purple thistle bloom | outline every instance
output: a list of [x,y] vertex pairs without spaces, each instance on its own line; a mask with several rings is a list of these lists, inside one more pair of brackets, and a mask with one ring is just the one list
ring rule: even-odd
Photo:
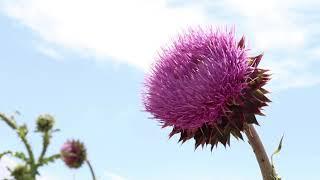
[[179,132],[181,136],[180,141],[184,142],[193,137],[196,141],[196,148],[200,145],[209,144],[213,146],[220,142],[225,145],[230,142],[230,133],[236,137],[242,138],[243,123],[256,123],[255,114],[262,114],[260,111],[261,107],[267,105],[268,99],[263,95],[268,92],[261,87],[269,80],[268,74],[265,74],[266,70],[256,68],[262,58],[262,54],[256,57],[249,57],[245,48],[243,37],[237,44],[233,29],[228,31],[216,30],[211,28],[203,29],[200,28],[191,30],[180,36],[168,48],[163,48],[152,70],[152,73],[146,79],[146,87],[143,98],[146,111],[150,112],[154,118],[158,119],[164,127],[169,126],[173,127],[170,137]]
[[63,160],[68,167],[73,168],[79,168],[83,164],[86,159],[86,150],[84,146],[80,141],[72,140],[70,141],[68,141],[65,143],[63,145],[60,152],[62,160]]

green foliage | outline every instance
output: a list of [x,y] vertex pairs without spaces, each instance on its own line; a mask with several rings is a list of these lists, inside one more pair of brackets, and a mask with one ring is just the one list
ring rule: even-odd
[[40,163],[39,161],[40,165],[47,165],[47,164],[55,162],[55,160],[60,159],[60,154],[55,154],[57,155],[53,155],[49,157],[45,158],[44,157]]
[[5,115],[2,113],[0,113],[0,117],[7,125],[13,129],[17,129],[17,126],[15,121],[14,118],[9,118]]
[[35,177],[34,179],[30,170],[31,169],[27,167],[29,166],[23,165],[19,165],[15,167],[13,171],[11,171],[11,176],[15,178],[15,180],[35,180]]
[[0,154],[0,160],[3,156],[8,155],[10,155],[23,161],[27,163],[28,163],[29,160],[23,152],[16,152],[6,151]]
[[4,156],[8,154],[12,154],[12,152],[10,151],[6,151],[0,154],[0,159]]
[[[14,119],[14,115],[9,117],[0,112],[0,120],[2,120],[12,129],[17,133],[19,139],[21,140],[25,147],[27,152],[27,155],[22,152],[6,151],[0,154],[0,159],[6,155],[10,155],[22,161],[24,163],[18,165],[12,170],[8,168],[12,177],[16,180],[36,180],[36,175],[39,175],[39,168],[48,164],[53,163],[58,159],[61,159],[61,153],[48,156],[46,154],[52,138],[52,134],[59,131],[59,129],[54,129],[54,120],[53,116],[47,114],[39,116],[36,121],[36,128],[35,132],[42,134],[42,149],[41,153],[37,159],[36,159],[32,148],[28,140],[28,136],[29,130],[26,124],[18,125]],[[93,179],[95,180],[95,176],[92,167],[87,160]],[[16,114],[21,115],[17,111]],[[85,160],[87,156],[83,156]]]
[[38,160],[35,159],[33,151],[28,141],[27,136],[29,132],[28,128],[26,124],[20,126],[15,122],[14,117],[8,117],[2,113],[0,113],[0,120],[2,120],[10,127],[15,130],[19,138],[23,143],[29,155],[26,155],[22,152],[18,152],[6,151],[0,154],[0,159],[6,155],[10,155],[16,158],[21,160],[25,164],[16,166],[13,170],[10,170],[11,176],[15,178],[15,180],[35,180],[36,175],[38,175],[38,169],[43,166],[54,162],[55,160],[60,158],[60,154],[56,154],[51,156],[46,157],[46,153],[52,137],[52,133],[59,130],[53,130],[54,120],[52,116],[48,115],[39,116],[36,123],[37,127],[36,132],[40,132],[42,135],[42,150],[39,156]]
[[281,137],[281,139],[277,148],[273,153],[271,156],[271,160],[273,172],[274,176],[273,177],[274,180],[281,180],[281,179],[280,175],[279,177],[275,170],[274,162],[273,160],[273,156],[279,154],[282,148],[282,146],[284,135]]

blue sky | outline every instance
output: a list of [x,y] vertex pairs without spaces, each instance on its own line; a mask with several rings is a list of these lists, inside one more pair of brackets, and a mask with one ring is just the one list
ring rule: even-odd
[[[174,1],[156,0],[151,3],[146,0],[131,1],[127,0],[112,1],[86,0],[79,1],[45,0],[5,0],[0,3],[0,81],[2,85],[0,96],[0,111],[9,114],[18,109],[22,115],[18,119],[33,128],[34,119],[41,113],[50,113],[56,118],[57,126],[63,130],[55,135],[50,149],[51,153],[58,152],[65,139],[76,138],[86,143],[90,159],[100,180],[173,180],[177,179],[194,180],[255,180],[260,178],[260,171],[248,143],[232,140],[231,147],[225,148],[221,145],[211,153],[209,148],[194,150],[193,140],[182,145],[177,144],[177,137],[168,140],[169,129],[161,129],[155,121],[148,119],[150,115],[144,112],[141,100],[141,93],[144,77],[159,47],[169,41],[177,32],[194,25],[236,25],[237,36],[246,35],[252,53],[265,52],[262,66],[270,69],[273,74],[273,79],[270,85],[272,104],[265,109],[266,117],[258,117],[261,126],[257,128],[269,154],[274,150],[280,137],[285,134],[283,150],[276,158],[276,166],[283,179],[298,180],[298,179],[319,180],[320,146],[317,133],[319,129],[318,107],[320,87],[320,63],[319,28],[320,14],[315,7],[319,7],[320,3],[315,1],[256,1],[244,0],[240,2],[234,0],[214,1]],[[86,180],[90,178],[87,166],[75,171],[68,170],[61,161],[42,170],[42,180],[71,180]],[[23,148],[13,132],[2,123],[0,127],[0,151]],[[0,162],[0,178],[5,165],[16,164],[15,160],[6,158]],[[31,136],[33,146],[40,147],[41,143],[39,136]]]

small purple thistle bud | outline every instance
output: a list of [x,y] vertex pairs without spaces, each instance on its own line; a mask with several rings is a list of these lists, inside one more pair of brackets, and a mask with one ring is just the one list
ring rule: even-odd
[[62,160],[63,160],[68,167],[73,168],[77,168],[81,167],[84,162],[86,161],[87,157],[86,150],[84,144],[77,140],[70,140],[63,144],[63,145],[60,152]]
[[143,100],[146,111],[151,113],[164,127],[172,127],[173,129],[169,136],[170,137],[176,134],[180,134],[179,141],[184,142],[192,138],[195,139],[195,147],[211,144],[211,151],[219,142],[226,146],[226,144],[230,145],[230,135],[242,139],[242,134],[245,124],[258,124],[255,115],[263,115],[261,108],[271,101],[264,95],[269,92],[262,87],[270,80],[269,74],[266,74],[267,70],[261,69],[257,67],[262,58],[262,54],[255,57],[250,57],[247,53],[249,49],[245,49],[245,38],[243,37],[237,42],[235,38],[233,29],[229,31],[214,30],[213,28],[203,29],[200,28],[196,29],[192,29],[181,35],[168,48],[163,48],[150,74],[146,79]]

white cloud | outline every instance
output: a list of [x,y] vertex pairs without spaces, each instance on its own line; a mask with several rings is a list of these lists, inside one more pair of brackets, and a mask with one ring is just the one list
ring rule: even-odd
[[301,8],[304,7],[304,11],[308,11],[312,9],[312,6],[306,5],[316,5],[316,1],[303,2],[295,0],[285,0],[281,1],[273,0],[263,1],[245,0],[241,1],[231,0],[226,0],[226,4],[234,11],[239,18],[238,19],[243,26],[246,32],[251,32],[252,46],[255,49],[259,49],[266,52],[266,55],[263,64],[271,70],[273,80],[271,81],[272,89],[277,91],[291,88],[312,86],[320,83],[320,74],[314,74],[315,71],[311,69],[316,63],[315,59],[319,59],[320,57],[319,51],[310,49],[311,43],[315,38],[312,36],[317,28],[310,28],[310,26],[305,19],[308,19]]
[[312,47],[314,42],[320,41],[318,30],[319,26],[315,24],[310,20],[315,15],[310,13],[313,11],[320,17],[320,12],[316,11],[314,7],[320,7],[320,2],[313,0],[308,1],[290,0],[266,0],[262,1],[250,0],[244,0],[240,1],[234,0],[224,0],[223,3],[217,4],[215,1],[203,0],[206,4],[211,6],[212,9],[219,8],[224,10],[213,14],[213,16],[218,16],[226,22],[235,23],[244,33],[248,35],[249,44],[253,51],[257,52],[265,51],[265,56],[261,66],[271,69],[272,77],[271,86],[274,91],[284,90],[289,88],[306,87],[320,84],[320,73],[313,68],[320,64],[320,47]]
[[305,36],[306,28],[296,23],[296,19],[291,17],[296,15],[294,10],[290,11],[289,10],[297,7],[299,5],[291,3],[294,1],[284,0],[285,1],[270,0],[244,0],[240,1],[236,0],[225,0],[218,4],[214,1],[208,1],[204,0],[204,2],[214,8],[220,8],[224,10],[213,14],[222,18],[225,22],[229,22],[237,24],[237,26],[244,30],[245,34],[249,33],[252,37],[251,41],[254,45],[254,49],[263,49],[263,51],[280,48],[285,48],[287,49],[290,44],[290,48],[295,47],[302,47],[305,42]]
[[291,59],[284,59],[280,58],[280,60],[273,57],[270,58],[274,60],[265,60],[270,62],[264,62],[264,66],[272,70],[272,79],[271,84],[274,91],[282,91],[291,88],[311,87],[315,85],[320,84],[320,74],[313,72],[312,67],[313,64],[317,64],[315,59],[311,59],[312,55],[310,53],[308,60],[308,56],[303,58]]
[[61,61],[59,60],[63,59],[62,55],[57,51],[53,48],[49,46],[43,45],[38,44],[36,47],[37,50],[42,54],[51,58],[51,59]]
[[5,156],[1,158],[0,161],[0,179],[2,179],[9,178],[10,176],[10,171],[9,173],[8,168],[12,169],[15,165],[16,167],[16,162],[13,160]]
[[[9,178],[10,180],[10,173],[8,169],[12,169],[18,164],[14,159],[7,156],[5,156],[0,159],[0,180],[2,180],[6,178]],[[57,176],[50,175],[47,173],[42,173],[42,175],[41,176],[37,176],[37,180],[53,180],[62,179],[60,178],[55,177]]]
[[103,0],[53,0],[15,0],[9,1],[4,6],[5,12],[11,17],[13,17],[39,34],[45,41],[78,51],[83,51],[87,54],[92,54],[98,58],[111,57],[117,60],[136,65],[141,68],[146,68],[161,43],[165,43],[168,38],[181,28],[191,24],[203,22],[205,17],[197,7],[184,7],[178,8],[168,7],[165,0],[158,0],[154,1],[144,0]]
[[308,54],[309,57],[314,60],[317,59],[319,59],[320,55],[320,46],[315,47],[311,48]]
[[[274,75],[273,89],[284,89],[294,87],[312,86],[320,82],[320,74],[316,75],[308,72],[320,56],[319,49],[314,48],[311,53],[312,42],[320,35],[316,33],[319,26],[310,19],[315,16],[310,14],[312,8],[320,5],[316,0],[305,1],[293,0],[265,0],[261,1],[251,0],[228,0],[218,1],[204,0],[184,2],[178,2],[173,6],[168,5],[169,1],[165,0],[69,0],[5,0],[1,9],[9,16],[33,30],[47,45],[60,46],[88,56],[92,56],[96,59],[101,60],[111,58],[117,62],[128,63],[143,69],[147,69],[160,46],[165,43],[178,32],[188,26],[196,24],[235,24],[239,32],[242,32],[248,36],[249,44],[253,51],[264,51],[266,55],[264,60],[266,66],[271,68]],[[60,57],[59,53],[47,46],[40,46],[39,51],[53,58]],[[301,61],[301,54],[307,54]]]

